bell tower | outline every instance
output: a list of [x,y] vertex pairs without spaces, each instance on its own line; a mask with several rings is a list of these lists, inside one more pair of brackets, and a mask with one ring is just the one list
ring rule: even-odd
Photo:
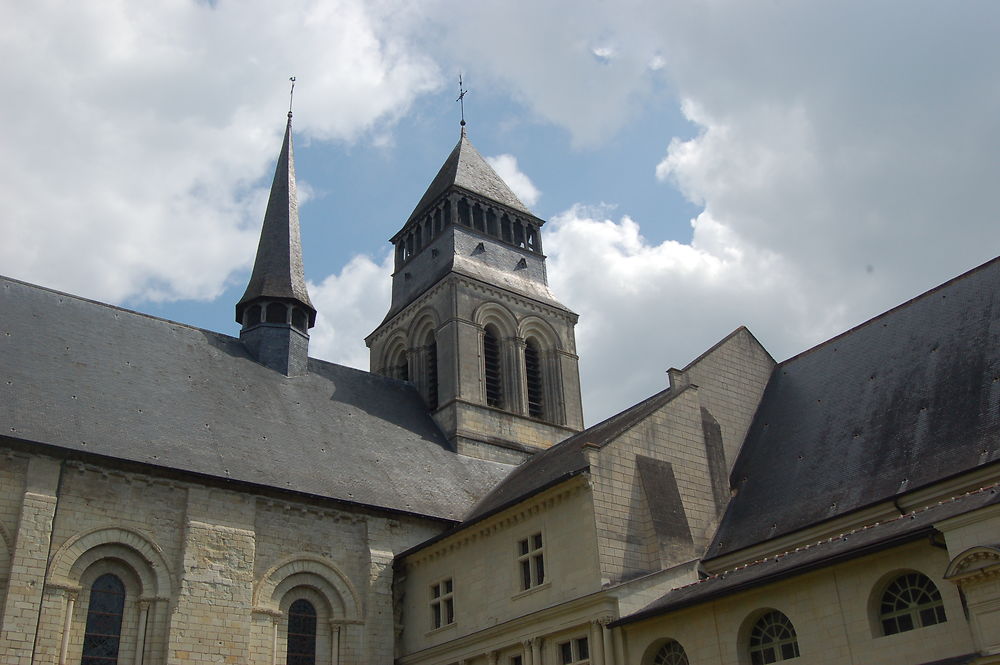
[[557,300],[548,287],[541,235],[543,220],[532,214],[480,155],[468,138],[463,125],[460,140],[399,232],[390,239],[396,249],[390,309],[381,325],[365,339],[371,353],[371,371],[414,382],[443,430],[459,454],[513,463],[550,446],[584,427],[574,329],[578,316]]

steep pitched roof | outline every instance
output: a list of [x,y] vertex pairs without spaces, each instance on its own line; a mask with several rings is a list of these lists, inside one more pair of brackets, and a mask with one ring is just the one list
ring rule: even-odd
[[0,277],[0,429],[8,438],[50,445],[73,454],[94,454],[159,467],[442,519],[456,520],[513,468],[452,453],[413,385],[310,358],[308,375],[288,378],[253,361],[238,339],[90,301]]
[[1000,259],[996,259],[775,367],[730,478],[737,493],[731,502],[705,558],[713,558],[815,524],[1000,459]]
[[463,127],[461,138],[416,206],[408,219],[407,224],[422,213],[424,209],[451,187],[456,186],[532,216],[531,211],[525,206],[483,158],[469,140]]
[[236,322],[243,323],[243,309],[253,300],[260,298],[290,299],[299,301],[309,310],[310,326],[315,323],[315,310],[310,301],[304,277],[291,129],[291,114],[290,112],[270,192],[254,266],[246,291],[236,306]]

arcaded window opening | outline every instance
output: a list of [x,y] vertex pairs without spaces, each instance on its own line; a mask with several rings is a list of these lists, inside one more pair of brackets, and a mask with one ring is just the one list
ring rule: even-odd
[[487,326],[483,338],[483,355],[486,397],[487,406],[502,408],[504,400],[503,387],[503,379],[501,365],[500,338],[492,326]]
[[307,318],[304,312],[301,308],[295,307],[292,311],[292,326],[296,329],[304,333],[307,331]]
[[266,321],[269,323],[287,323],[287,306],[283,303],[271,303],[267,305],[266,314]]
[[774,610],[761,616],[754,625],[751,631],[749,641],[749,653],[751,665],[761,665],[796,658],[800,655],[797,640],[797,636],[791,621],[781,612]]
[[541,419],[545,417],[545,404],[542,355],[536,339],[530,338],[525,343],[525,372],[527,388],[528,411],[529,416]]
[[941,594],[935,584],[927,576],[917,572],[911,572],[899,576],[888,585],[882,595],[879,612],[879,618],[883,635],[890,635],[945,622],[946,618]]
[[428,407],[431,409],[436,409],[439,401],[438,392],[438,357],[436,337],[433,332],[429,332],[426,348],[426,386]]

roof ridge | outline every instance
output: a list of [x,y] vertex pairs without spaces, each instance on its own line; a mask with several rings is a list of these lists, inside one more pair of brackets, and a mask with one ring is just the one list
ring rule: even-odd
[[988,268],[992,264],[1000,262],[1000,255],[966,271],[913,297],[858,324],[828,339],[798,353],[778,363],[775,368],[776,369],[830,345],[853,333],[914,304],[928,297],[933,294]]

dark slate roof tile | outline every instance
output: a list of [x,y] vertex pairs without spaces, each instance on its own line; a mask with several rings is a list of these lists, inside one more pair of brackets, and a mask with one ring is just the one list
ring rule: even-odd
[[449,520],[457,520],[513,467],[466,457],[453,453],[411,384],[310,358],[308,375],[288,378],[253,361],[237,339],[6,279],[0,278],[0,426],[6,436],[81,452]]
[[736,491],[705,559],[717,557],[830,519],[1000,459],[1000,258],[988,263],[775,367],[730,477]]

